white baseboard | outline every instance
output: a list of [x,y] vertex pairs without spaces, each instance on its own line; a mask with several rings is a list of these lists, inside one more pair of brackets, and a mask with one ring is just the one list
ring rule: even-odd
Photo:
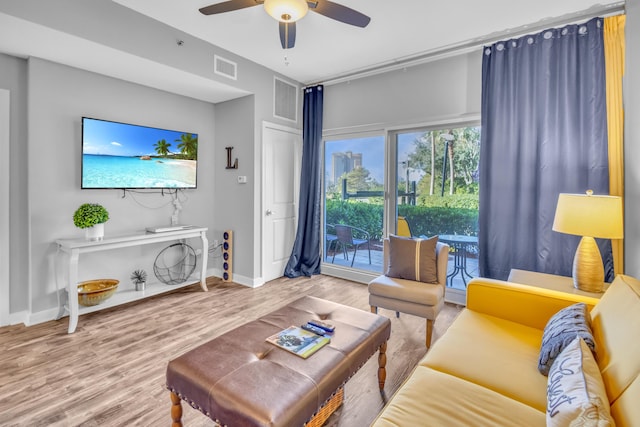
[[9,316],[9,324],[12,325],[21,324],[21,323],[26,325],[24,326],[28,326],[29,316],[29,312],[25,310],[26,311],[15,312],[17,313],[11,313]]
[[321,263],[321,273],[325,275],[341,278],[360,283],[367,284],[381,274],[370,271],[356,270],[349,268],[327,263]]
[[[53,320],[57,318],[59,311],[58,307],[49,309],[34,313],[30,313],[27,320],[25,323],[26,326],[31,326],[37,324],[42,323]],[[63,316],[68,316],[68,313],[65,312]]]
[[[233,273],[233,283],[235,283],[252,288],[256,288],[261,286],[265,284],[264,280],[260,277],[256,278],[251,278]],[[222,269],[218,268],[208,269],[207,273],[209,277],[213,277],[222,278],[223,274]]]

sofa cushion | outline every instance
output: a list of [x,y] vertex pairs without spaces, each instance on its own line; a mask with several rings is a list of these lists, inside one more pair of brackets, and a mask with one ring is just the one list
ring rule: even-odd
[[538,372],[536,363],[538,358],[542,330],[473,311],[464,309],[444,335],[438,338],[420,364],[470,381],[544,412],[546,408],[546,397],[547,379]]
[[374,427],[420,426],[458,426],[471,425],[475,427],[516,426],[528,427],[545,426],[545,416],[544,411],[537,410],[520,402],[468,381],[419,365],[398,391],[373,423]]
[[631,384],[636,383],[635,392],[640,390],[639,378],[640,372],[640,340],[638,336],[640,329],[640,280],[619,274],[591,312],[591,320],[596,346],[596,357],[605,385],[614,416],[618,422],[618,414],[629,414],[634,413],[636,417],[628,417],[628,425],[640,425],[640,405],[637,404],[639,394],[633,395]]
[[569,343],[555,360],[549,372],[547,394],[547,427],[568,427],[574,425],[598,427],[606,427],[615,425],[611,418],[609,404],[601,375],[595,360],[590,349],[582,338],[578,336]]
[[538,370],[544,375],[548,375],[549,370],[555,359],[563,350],[566,346],[574,340],[576,336],[581,337],[594,352],[595,350],[595,342],[591,331],[590,318],[587,307],[584,303],[577,303],[562,309],[553,316],[549,320],[544,330],[538,363]]
[[395,278],[384,275],[380,275],[369,283],[369,293],[383,297],[396,299],[404,301],[412,301],[419,304],[433,306],[438,304],[443,301],[444,290],[442,286],[426,286],[422,283],[411,280]]
[[438,240],[438,235],[427,239],[414,239],[389,235],[389,265],[385,274],[390,277],[412,280],[428,283],[437,283],[438,281],[436,262],[436,247]]
[[640,377],[636,377],[633,381],[618,398],[611,405],[611,413],[616,422],[616,427],[631,427],[640,425],[640,405],[638,405],[638,396],[640,396]]

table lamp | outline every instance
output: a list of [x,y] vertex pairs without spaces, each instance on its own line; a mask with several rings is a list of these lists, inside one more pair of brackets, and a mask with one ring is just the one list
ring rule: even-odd
[[600,252],[594,238],[623,239],[623,227],[622,200],[620,196],[594,195],[591,189],[584,194],[571,194],[561,193],[559,196],[552,230],[568,234],[583,236],[576,251],[573,263],[572,275],[574,287],[587,292],[602,292],[604,285],[604,267]]

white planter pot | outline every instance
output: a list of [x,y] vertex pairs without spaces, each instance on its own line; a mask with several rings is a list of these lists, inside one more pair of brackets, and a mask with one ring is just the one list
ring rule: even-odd
[[100,223],[95,225],[91,227],[85,228],[85,236],[86,240],[93,241],[99,241],[103,239],[104,235],[104,223]]

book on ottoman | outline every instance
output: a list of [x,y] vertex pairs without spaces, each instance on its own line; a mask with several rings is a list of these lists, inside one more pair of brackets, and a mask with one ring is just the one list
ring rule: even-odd
[[278,333],[267,338],[266,341],[297,355],[304,358],[308,357],[327,344],[331,341],[328,337],[318,335],[314,333],[295,326],[291,326],[283,330]]

